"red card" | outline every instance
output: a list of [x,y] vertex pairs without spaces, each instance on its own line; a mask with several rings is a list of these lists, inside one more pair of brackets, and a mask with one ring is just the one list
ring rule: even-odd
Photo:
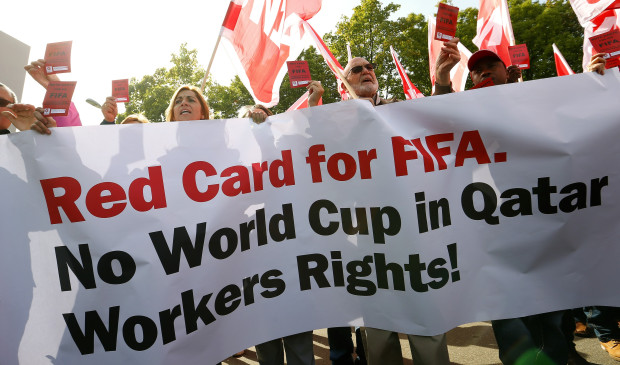
[[447,41],[451,40],[455,36],[456,32],[458,15],[459,9],[458,7],[451,6],[444,3],[439,3],[436,21],[436,28],[434,40]]
[[43,102],[44,114],[46,116],[66,116],[68,113],[71,101],[76,84],[76,82],[71,82],[54,81],[50,82]]
[[46,48],[44,60],[46,61],[45,73],[49,75],[50,74],[64,73],[71,72],[71,65],[70,61],[71,57],[71,53],[72,41],[66,41],[68,42],[48,43]]
[[120,80],[113,80],[112,83],[112,96],[116,98],[116,102],[129,102],[128,79],[122,79]]
[[607,53],[603,58],[607,60],[606,63],[606,69],[611,68],[617,66],[620,62],[620,30],[616,28],[608,32],[598,35],[589,38],[590,41],[596,53]]
[[508,48],[510,55],[512,65],[516,65],[520,69],[530,69],[530,59],[526,44],[518,44],[520,45],[510,46]]
[[311,80],[311,78],[308,61],[287,61],[287,65],[288,69],[290,84],[292,88],[296,88],[305,86],[309,84]]
[[493,78],[488,77],[472,87],[470,90],[492,86],[494,86],[495,85],[492,79]]

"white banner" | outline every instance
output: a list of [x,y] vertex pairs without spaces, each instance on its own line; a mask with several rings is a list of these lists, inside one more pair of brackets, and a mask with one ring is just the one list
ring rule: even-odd
[[620,293],[600,278],[615,278],[620,255],[619,118],[620,77],[616,69],[604,75],[584,74],[500,86],[403,102],[375,108],[365,101],[355,100],[280,114],[257,126],[243,119],[134,125],[57,128],[50,137],[27,131],[0,138],[1,214],[0,277],[0,356],[2,364],[212,364],[256,343],[306,330],[345,325],[364,325],[420,334],[437,334],[467,322],[512,317],[588,305],[620,306]]

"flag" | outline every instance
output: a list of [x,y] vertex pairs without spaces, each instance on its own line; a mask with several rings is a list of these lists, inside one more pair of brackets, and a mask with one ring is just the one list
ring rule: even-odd
[[[339,74],[336,70],[336,68],[341,72],[339,73],[344,73],[344,70],[338,61],[333,55],[327,46],[322,39],[310,24],[306,21],[302,21],[303,25],[310,35],[315,42],[317,48],[323,57],[331,71],[333,72],[337,80],[340,80]],[[341,96],[342,100],[347,100],[348,96],[346,88],[342,84],[341,82],[338,82],[338,90]]]
[[495,52],[503,61],[507,65],[511,64],[508,50],[508,46],[515,45],[515,41],[506,0],[480,0],[480,5],[477,23],[477,34],[472,41],[479,49],[487,49]]
[[[298,100],[287,109],[287,112],[292,110],[296,110],[301,109],[309,107],[308,106],[309,91],[306,91]],[[322,105],[322,98],[320,98],[318,104],[318,105]]]
[[[467,81],[468,71],[467,63],[472,54],[466,47],[459,42],[458,47],[461,58],[460,62],[454,67],[452,69],[450,73],[450,78],[452,82],[453,91],[464,91],[466,82]],[[435,19],[429,16],[428,29],[428,38],[429,60],[430,76],[432,85],[434,90],[435,78],[435,63],[444,42],[434,39],[435,31]]]
[[303,48],[302,38],[305,32],[300,22],[312,18],[321,8],[322,0],[233,0],[230,4],[227,14],[222,26],[221,37],[241,80],[256,102],[269,107],[279,103],[279,89],[281,82],[287,71],[286,66],[286,61],[295,60]]
[[391,55],[401,78],[403,85],[404,93],[407,100],[425,97],[410,80],[407,74],[399,60],[398,55],[391,45],[390,47]]
[[585,71],[592,57],[593,47],[589,39],[590,37],[605,33],[615,28],[620,29],[620,9],[616,9],[614,10],[606,10],[601,13],[595,18],[588,22],[584,30],[583,61],[583,70]]
[[570,3],[580,23],[584,28],[587,27],[589,21],[590,21],[596,17],[602,12],[608,9],[620,8],[620,0],[570,0]]
[[556,69],[558,76],[574,75],[573,71],[563,56],[558,48],[555,44],[552,44],[552,45],[554,53],[554,57],[555,61]]

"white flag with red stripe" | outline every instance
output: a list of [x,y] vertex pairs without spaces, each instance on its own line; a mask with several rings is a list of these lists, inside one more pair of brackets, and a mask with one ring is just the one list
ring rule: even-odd
[[221,37],[228,42],[223,42],[242,81],[256,102],[271,107],[279,102],[279,88],[283,78],[287,72],[286,61],[295,60],[303,48],[302,38],[305,32],[300,22],[312,18],[321,8],[322,0],[232,0],[222,27]]
[[511,64],[508,46],[515,45],[515,41],[510,18],[507,2],[506,0],[480,0],[480,6],[478,14],[477,27],[477,34],[472,41],[479,49],[488,49],[497,53],[506,65]]
[[[308,106],[309,91],[306,91],[298,100],[287,109],[287,112],[292,110],[296,110],[301,109],[309,107]],[[318,105],[322,105],[322,98],[320,98],[318,104]]]
[[588,23],[584,29],[583,62],[583,68],[585,71],[591,59],[593,50],[593,47],[589,39],[590,37],[608,32],[613,29],[616,28],[620,29],[620,9],[613,10],[605,10],[598,16]]
[[[468,71],[467,63],[472,54],[466,47],[459,42],[458,47],[461,58],[460,62],[454,67],[452,69],[450,73],[450,77],[452,84],[453,91],[464,91],[466,82],[467,81]],[[435,62],[440,52],[444,42],[434,39],[436,23],[432,17],[429,17],[428,28],[428,38],[429,60],[430,76],[433,89],[435,84]]]
[[401,78],[403,84],[403,88],[405,96],[407,100],[425,97],[410,80],[408,76],[399,59],[398,55],[391,45],[390,49],[393,60]]
[[554,42],[552,45],[554,53],[554,57],[555,61],[556,69],[558,76],[562,76],[573,75],[574,73],[570,66],[567,62],[562,54]]
[[[335,76],[338,81],[340,78],[336,69],[337,68],[342,74],[344,70],[338,61],[334,56],[322,39],[310,24],[306,21],[301,21],[306,30],[314,41],[319,51],[323,57],[326,62],[328,66]],[[341,82],[338,82],[338,89],[343,101],[348,99],[348,95],[346,90],[343,86]]]
[[570,3],[581,25],[585,28],[587,25],[587,23],[596,17],[604,11],[608,9],[620,8],[620,0],[570,0]]

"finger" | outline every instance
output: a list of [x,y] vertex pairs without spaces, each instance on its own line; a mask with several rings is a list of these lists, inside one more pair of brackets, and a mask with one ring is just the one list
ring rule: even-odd
[[45,60],[41,59],[31,62],[31,65],[35,68],[43,68],[45,65]]
[[7,108],[0,108],[0,114],[10,119],[11,118],[17,118],[17,115],[11,109]]

